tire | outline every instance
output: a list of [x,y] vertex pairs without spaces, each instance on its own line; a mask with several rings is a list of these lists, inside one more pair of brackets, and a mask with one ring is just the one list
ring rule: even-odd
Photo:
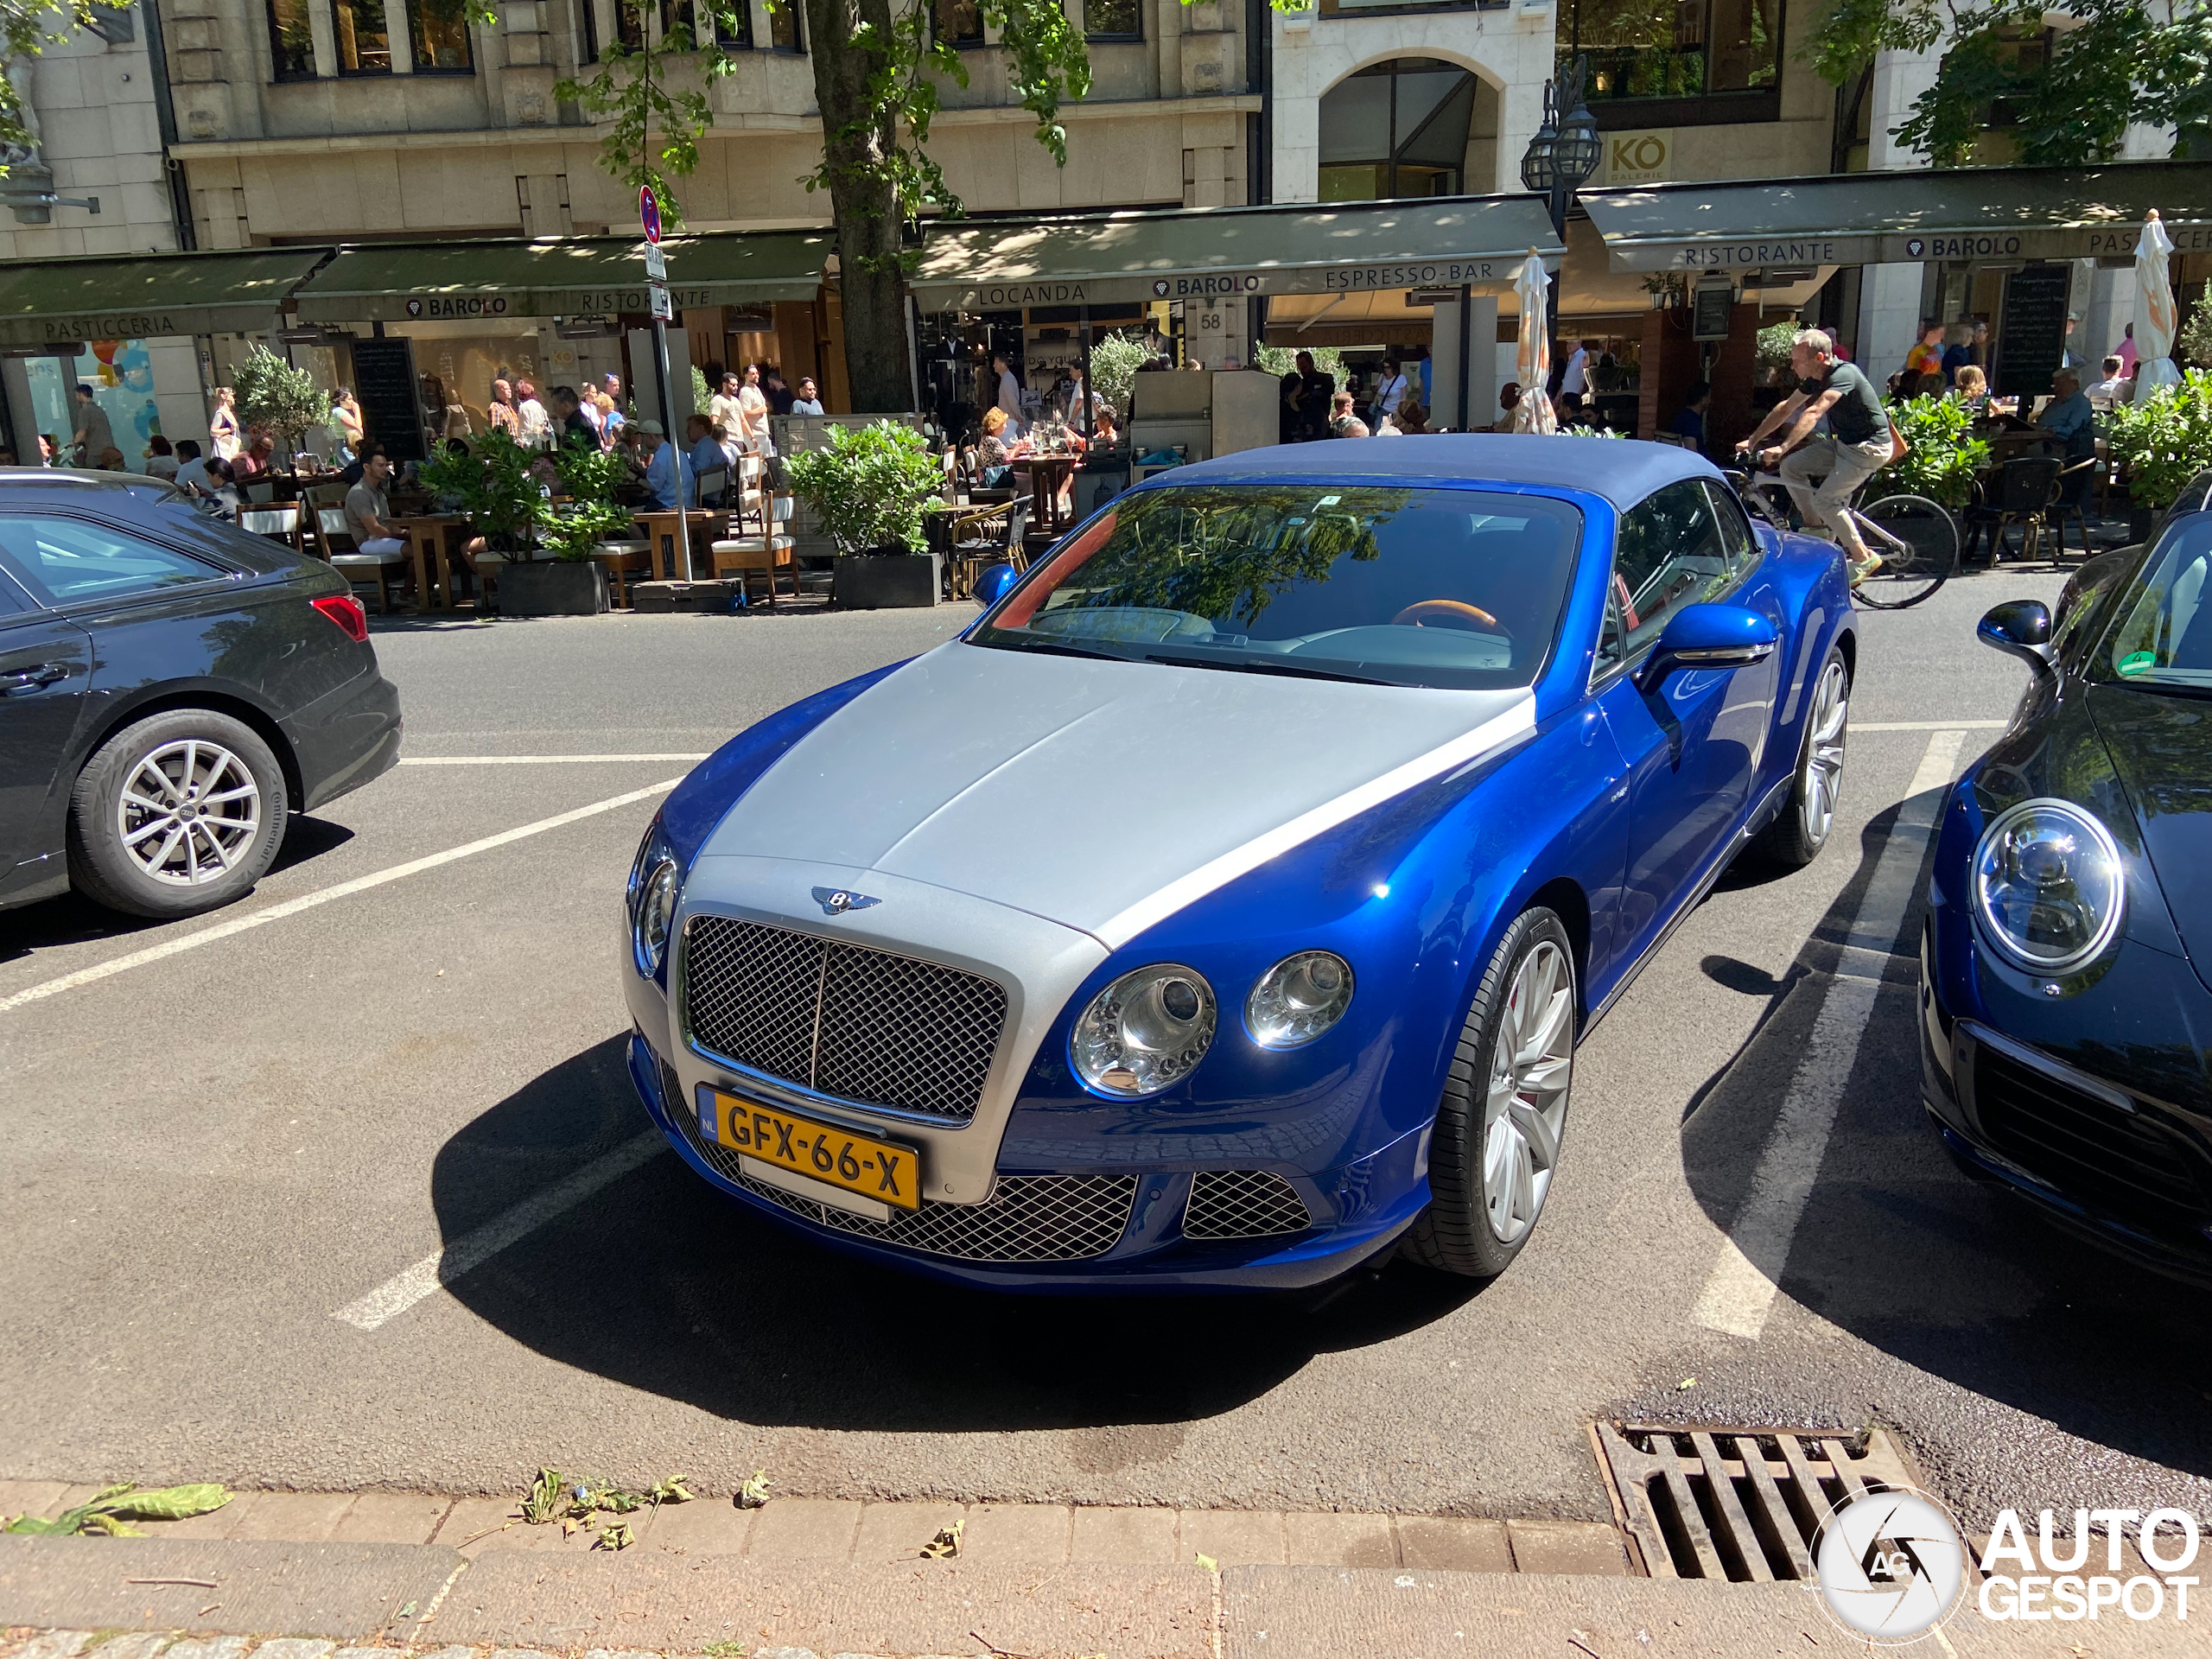
[[1817,857],[1831,836],[1840,788],[1847,742],[1850,677],[1840,648],[1832,647],[1811,691],[1804,734],[1788,803],[1752,842],[1755,855],[1771,864],[1790,869],[1803,868]]
[[1859,516],[1904,544],[1902,550],[1877,540],[1871,546],[1884,556],[1885,565],[1853,590],[1856,603],[1874,608],[1900,609],[1919,603],[1932,595],[1957,569],[1961,545],[1957,523],[1948,510],[1929,499],[1906,494],[1886,496],[1859,509]]
[[72,791],[68,839],[69,869],[73,886],[103,906],[129,914],[161,919],[194,915],[230,903],[251,890],[271,863],[284,833],[289,802],[283,771],[262,736],[236,718],[206,709],[177,709],[157,714],[123,729],[105,743],[81,771]]
[[[1573,943],[1556,913],[1538,906],[1516,918],[1497,946],[1465,1017],[1439,1108],[1430,1159],[1431,1202],[1404,1237],[1402,1252],[1421,1265],[1472,1278],[1494,1278],[1516,1259],[1539,1221],[1563,1137],[1580,1005]],[[1500,1041],[1528,1022],[1516,1003],[1543,1005],[1543,1021],[1524,1033],[1539,1058],[1523,1064],[1517,1075],[1546,1078],[1538,1087],[1510,1087],[1516,1071],[1501,1069]]]

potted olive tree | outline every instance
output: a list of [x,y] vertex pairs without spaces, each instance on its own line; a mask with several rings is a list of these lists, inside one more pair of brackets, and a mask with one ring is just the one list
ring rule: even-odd
[[295,368],[257,344],[232,370],[236,416],[248,433],[265,432],[280,441],[279,453],[273,458],[283,470],[290,471],[306,431],[326,423],[330,404],[308,370]]
[[786,464],[791,489],[836,546],[834,601],[841,609],[931,607],[938,601],[941,576],[938,557],[926,544],[923,526],[924,505],[941,493],[943,470],[917,432],[884,420],[862,427],[829,427],[823,447],[792,456]]

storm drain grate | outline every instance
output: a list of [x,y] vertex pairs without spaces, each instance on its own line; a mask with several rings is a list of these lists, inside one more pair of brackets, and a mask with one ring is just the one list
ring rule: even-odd
[[1783,1429],[1598,1422],[1592,1435],[1620,1522],[1636,1541],[1650,1577],[1759,1582],[1812,1579],[1810,1548],[1822,1521],[1842,1499],[1862,1491],[1911,1488],[1918,1484],[1895,1444],[1878,1427],[1852,1436]]

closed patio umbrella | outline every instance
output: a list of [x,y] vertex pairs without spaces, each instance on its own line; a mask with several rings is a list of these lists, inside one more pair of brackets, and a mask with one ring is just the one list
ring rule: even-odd
[[2135,254],[2137,294],[2134,336],[2139,353],[2135,394],[2139,398],[2160,386],[2177,384],[2182,377],[2171,359],[2177,327],[2177,313],[2170,278],[2170,258],[2175,245],[2155,210],[2149,212]]
[[1511,416],[1511,429],[1517,433],[1555,434],[1559,426],[1547,391],[1550,366],[1548,276],[1540,256],[1532,249],[1515,280],[1520,307],[1516,369],[1523,393]]

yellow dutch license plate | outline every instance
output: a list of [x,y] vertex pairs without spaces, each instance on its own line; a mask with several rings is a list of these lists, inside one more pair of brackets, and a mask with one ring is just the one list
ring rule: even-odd
[[719,1144],[761,1161],[886,1205],[912,1211],[919,1209],[919,1161],[913,1149],[715,1090],[715,1135]]

